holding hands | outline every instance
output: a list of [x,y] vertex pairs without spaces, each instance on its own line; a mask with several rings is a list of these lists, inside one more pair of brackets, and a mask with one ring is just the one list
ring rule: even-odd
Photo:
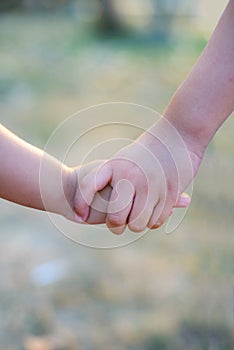
[[[131,144],[117,152],[110,160],[94,162],[77,168],[69,168],[55,158],[19,138],[0,124],[0,158],[1,162],[0,177],[0,197],[21,205],[62,215],[75,222],[95,224],[105,223],[112,232],[118,234],[122,233],[127,225],[133,232],[140,232],[147,228],[159,228],[171,214],[174,207],[185,207],[189,205],[190,198],[182,193],[193,179],[197,172],[208,144],[222,124],[234,110],[234,48],[233,44],[234,30],[234,0],[230,0],[216,28],[207,45],[188,76],[175,93],[165,113],[165,117],[161,119]],[[46,173],[42,182],[40,177],[42,163],[46,163]]]
[[[126,227],[135,232],[141,232],[147,227],[151,229],[160,227],[172,213],[174,207],[187,207],[190,202],[190,197],[183,192],[193,178],[198,169],[201,159],[194,152],[190,151],[175,129],[169,122],[163,118],[133,143],[117,152],[112,159],[95,165],[84,175],[78,177],[78,184],[73,205],[79,222],[92,222],[90,214],[95,210],[101,214],[104,210],[107,214],[102,216],[111,232],[118,234],[122,234]],[[100,191],[104,191],[106,195],[106,201],[101,200]]]
[[133,143],[119,151],[113,158],[95,168],[80,180],[74,198],[73,207],[79,221],[89,221],[93,206],[103,201],[97,194],[108,185],[112,187],[106,207],[106,224],[113,233],[122,233],[127,224],[132,231],[140,232],[147,227],[154,228],[161,226],[172,212],[173,208],[181,205],[185,206],[189,204],[189,199],[181,194],[191,182],[198,170],[208,144],[222,124],[234,110],[234,53],[233,46],[234,24],[234,0],[230,0],[216,28],[207,45],[188,76],[175,93],[165,113],[165,117],[155,124]]

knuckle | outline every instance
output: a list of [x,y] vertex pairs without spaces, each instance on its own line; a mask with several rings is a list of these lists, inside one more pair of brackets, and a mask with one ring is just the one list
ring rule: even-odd
[[110,226],[114,226],[112,227],[119,226],[123,226],[124,224],[124,219],[122,215],[120,214],[110,214],[112,215],[108,215],[107,220]]
[[76,204],[74,206],[74,211],[77,215],[82,216],[84,215],[86,211],[86,207],[85,206],[81,206]]
[[84,196],[80,195],[78,199],[77,197],[74,201],[74,207],[78,210],[84,210],[88,204],[87,203]]
[[89,206],[85,199],[81,194],[80,196],[76,196],[73,203],[73,207],[76,213],[78,214],[82,214],[86,211],[88,206]]
[[144,231],[146,227],[145,226],[145,225],[135,222],[134,224],[134,222],[130,222],[128,225],[129,229],[133,232],[139,233]]
[[76,211],[76,212],[80,210],[82,206],[81,201],[80,202],[79,198],[75,197],[73,203],[74,210]]
[[117,227],[114,228],[110,228],[109,226],[109,229],[112,233],[116,235],[120,235],[124,232],[125,228],[125,226],[122,226],[120,227],[115,228]]
[[161,227],[163,223],[162,221],[158,221],[151,227],[155,229],[156,229]]
[[152,223],[148,224],[148,227],[151,229],[157,229],[161,227],[162,225],[162,223],[160,222],[155,222],[157,223]]

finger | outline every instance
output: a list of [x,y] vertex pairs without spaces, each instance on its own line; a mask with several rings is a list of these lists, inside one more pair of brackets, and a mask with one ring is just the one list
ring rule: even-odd
[[151,229],[156,229],[163,225],[167,218],[172,214],[173,210],[173,208],[172,201],[168,201],[160,200],[154,209],[151,217],[149,221],[148,226]]
[[66,219],[73,222],[81,224],[86,224],[86,222],[80,220],[80,219],[73,210],[72,212],[71,210],[71,213],[69,213],[66,215],[65,216]]
[[103,189],[110,181],[112,177],[112,169],[108,162],[101,166],[96,168],[87,175],[79,182],[79,176],[78,179],[78,184],[76,193],[74,199],[74,210],[79,218],[84,221],[88,218],[89,214],[89,206],[93,201],[95,193]]
[[161,227],[165,222],[171,214],[172,210],[173,207],[171,206],[167,206],[163,211],[160,216],[157,222],[157,227]]
[[191,197],[186,193],[182,193],[178,199],[175,205],[173,206],[176,208],[184,208],[189,206],[191,202]]
[[[108,209],[108,205],[110,198],[112,190],[112,187],[108,184],[104,189],[97,193],[96,194],[90,208],[89,216],[86,221],[89,224],[102,224],[106,222],[106,218]],[[100,204],[100,199],[99,195],[100,196],[105,200],[101,203]],[[96,209],[94,208],[99,208],[101,209]]]
[[131,231],[136,232],[140,232],[144,231],[147,226],[148,222],[149,221],[153,211],[154,206],[153,202],[152,205],[147,197],[147,193],[137,193],[135,197],[133,205],[128,221],[128,226]]
[[151,228],[155,229],[161,227],[166,221],[173,213],[175,209],[173,208],[184,208],[188,207],[191,201],[191,197],[184,193],[181,196],[178,200],[174,206],[173,206],[172,202],[173,204],[172,200],[167,202],[163,209],[163,210],[156,222],[156,224]]
[[106,223],[111,232],[116,233],[114,234],[119,234],[123,233],[126,227],[128,217],[131,210],[133,200],[134,196],[134,189],[130,182],[126,180],[121,180],[114,186],[112,191],[108,208],[108,212],[106,220]]
[[152,216],[149,221],[148,226],[148,227],[152,229],[156,229],[163,225],[167,218],[172,215],[173,211],[174,211],[173,208],[183,208],[188,207],[191,201],[191,197],[187,194],[183,192],[177,201],[173,206],[172,204],[172,200],[168,201],[165,202],[164,200],[157,204],[154,209]]

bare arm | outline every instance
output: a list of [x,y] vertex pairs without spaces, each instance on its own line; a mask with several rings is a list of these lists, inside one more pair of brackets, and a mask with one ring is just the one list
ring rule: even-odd
[[187,78],[175,94],[165,112],[166,117],[177,129],[180,133],[198,154],[202,154],[211,139],[217,130],[225,120],[234,110],[234,1],[230,0],[207,46],[203,52]]
[[[85,201],[78,190],[76,200],[76,212],[84,219],[88,217],[89,207],[97,188],[101,190],[105,184],[111,183],[113,189],[108,209],[107,224],[114,233],[122,233],[127,223],[132,231],[143,231],[146,227],[153,228],[161,226],[169,216],[178,196],[191,182],[198,170],[206,148],[209,142],[217,130],[234,109],[234,0],[230,0],[208,44],[189,75],[176,92],[164,114],[165,118],[162,118],[138,138],[135,142],[119,151],[110,161],[97,172],[84,178],[82,185],[86,190],[85,197],[89,201]],[[129,195],[123,188],[122,195],[117,198],[116,193],[121,193],[120,185],[126,183],[120,180],[126,180],[131,183],[131,191]],[[184,157],[182,153],[183,148],[188,151],[189,157]],[[182,139],[186,146],[181,147],[180,140]],[[177,137],[178,133],[182,137]]]
[[[0,197],[19,204],[30,207],[42,210],[45,210],[41,195],[40,188],[39,177],[41,160],[45,155],[47,158],[47,163],[52,176],[56,174],[58,175],[52,179],[48,177],[48,185],[47,187],[48,195],[51,199],[50,209],[48,208],[51,212],[60,213],[64,210],[60,200],[66,193],[67,199],[71,196],[70,192],[73,185],[69,169],[54,158],[44,154],[43,151],[27,143],[12,133],[0,124]],[[57,177],[62,174],[63,180],[63,186],[62,186],[60,177]]]
[[[18,204],[37,209],[44,210],[62,215],[71,220],[79,221],[73,209],[74,205],[73,201],[77,185],[77,181],[81,179],[93,169],[104,162],[102,160],[87,164],[81,167],[70,168],[63,164],[53,157],[45,153],[41,150],[24,141],[15,135],[0,124],[0,197]],[[99,193],[106,200],[99,205],[101,211],[92,209],[87,223],[94,224],[100,224],[105,222],[111,190],[111,186],[108,186]],[[40,179],[40,170],[42,158],[44,163],[46,162],[46,171],[44,179]],[[178,201],[177,206],[181,207],[189,205],[189,198],[183,197]],[[99,201],[99,194],[94,198],[97,204]],[[43,180],[43,186],[40,184]]]
[[[78,221],[73,210],[73,200],[78,178],[80,179],[98,164],[103,161],[94,162],[80,167],[70,168],[63,164],[53,157],[45,153],[40,149],[24,141],[0,124],[0,198],[25,206],[62,215],[71,220]],[[94,224],[99,224],[105,222],[107,207],[103,207],[101,213],[95,210],[91,210],[89,223]],[[46,175],[43,180],[43,186],[41,186],[40,179],[40,170],[42,158],[46,165]],[[108,201],[111,191],[110,185],[101,192],[102,197]],[[43,187],[43,195],[41,190]],[[97,196],[96,201],[99,201]]]

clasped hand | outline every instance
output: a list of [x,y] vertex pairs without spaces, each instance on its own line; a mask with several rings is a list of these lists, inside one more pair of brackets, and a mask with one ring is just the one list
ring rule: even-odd
[[77,186],[74,198],[73,208],[76,215],[76,221],[86,223],[103,223],[105,222],[110,231],[116,234],[120,234],[124,232],[127,225],[132,232],[142,232],[147,228],[154,229],[160,227],[173,212],[174,208],[188,206],[190,202],[190,197],[183,192],[192,180],[198,169],[201,160],[196,154],[191,151],[187,150],[188,157],[184,156],[180,146],[177,141],[172,139],[170,146],[165,145],[156,137],[150,132],[145,132],[140,138],[128,146],[122,149],[109,160],[94,162],[76,170],[77,178]]

